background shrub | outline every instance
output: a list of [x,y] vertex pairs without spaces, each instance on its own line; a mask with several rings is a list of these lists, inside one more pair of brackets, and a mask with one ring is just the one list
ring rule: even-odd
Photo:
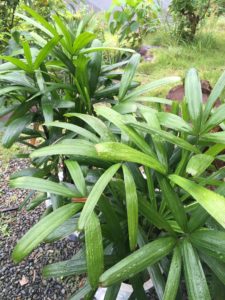
[[143,39],[147,33],[154,31],[159,23],[158,15],[159,11],[159,7],[155,3],[154,1],[145,0],[145,1],[136,0],[134,1],[114,1],[108,13],[109,27],[112,34],[119,34],[119,42],[124,45],[134,48],[140,46]]
[[211,1],[209,0],[201,0],[197,1],[195,0],[191,1],[177,0],[173,0],[170,6],[170,11],[176,23],[176,34],[179,38],[180,39],[184,41],[192,41],[194,38],[197,30],[201,21],[206,17],[210,10]]

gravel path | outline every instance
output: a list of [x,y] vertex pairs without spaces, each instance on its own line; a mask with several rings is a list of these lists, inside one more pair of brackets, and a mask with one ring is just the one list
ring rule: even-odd
[[[44,265],[54,262],[71,258],[77,252],[79,245],[66,239],[50,244],[42,244],[25,260],[21,263],[17,265],[12,262],[11,257],[12,250],[16,243],[30,227],[38,221],[45,208],[41,207],[30,212],[23,210],[20,212],[16,211],[12,211],[1,213],[0,218],[0,300],[52,300],[56,299],[61,300],[67,299],[79,286],[79,281],[82,285],[82,281],[77,277],[61,280],[52,279],[48,280],[43,279],[41,275],[41,270]],[[25,160],[13,159],[9,163],[7,168],[3,167],[0,159],[0,208],[19,206],[26,194],[26,191],[17,190],[13,190],[8,187],[9,176],[16,171],[23,168],[29,163]]]

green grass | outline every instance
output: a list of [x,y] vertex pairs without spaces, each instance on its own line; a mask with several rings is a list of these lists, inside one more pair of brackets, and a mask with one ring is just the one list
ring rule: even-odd
[[[4,173],[7,169],[9,161],[13,158],[18,151],[19,149],[19,147],[15,145],[9,149],[3,148],[3,147],[1,143],[2,135],[0,130],[0,183],[3,179],[3,177]],[[9,237],[11,234],[11,230],[9,225],[12,221],[12,220],[11,216],[6,215],[8,214],[1,213],[0,216],[0,236],[5,237]],[[1,199],[1,194],[2,192],[0,188],[0,190],[0,197]],[[1,126],[1,122],[0,124]]]
[[0,219],[0,235],[3,237],[9,237],[11,234],[11,230],[9,224],[14,220],[11,217],[3,214],[1,214]]
[[[148,82],[167,76],[178,75],[184,78],[186,72],[189,68],[194,67],[198,69],[201,79],[207,79],[213,86],[225,68],[225,54],[224,50],[225,44],[225,17],[215,18],[207,20],[207,21],[197,35],[194,42],[190,44],[178,44],[174,37],[164,28],[159,29],[157,32],[148,36],[143,44],[159,46],[160,47],[151,50],[154,56],[154,60],[151,62],[147,62],[143,61],[138,68],[138,79],[143,82]],[[165,89],[158,94],[164,94]]]
[[12,159],[19,151],[19,146],[17,145],[12,146],[10,149],[7,149],[2,146],[1,141],[2,137],[0,133],[0,172],[3,173],[7,168],[8,164],[11,158]]

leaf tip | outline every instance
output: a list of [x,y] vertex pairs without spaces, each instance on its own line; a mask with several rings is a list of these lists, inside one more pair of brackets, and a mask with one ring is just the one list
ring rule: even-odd
[[22,261],[23,258],[20,256],[17,250],[17,245],[16,245],[12,253],[11,257],[14,263],[17,264]]
[[196,169],[189,167],[186,169],[186,172],[192,176],[196,176],[197,174],[197,173]]

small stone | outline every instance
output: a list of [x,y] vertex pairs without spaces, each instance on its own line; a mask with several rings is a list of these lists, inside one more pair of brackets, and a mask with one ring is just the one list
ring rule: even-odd
[[47,281],[46,280],[42,280],[43,285],[47,285]]

